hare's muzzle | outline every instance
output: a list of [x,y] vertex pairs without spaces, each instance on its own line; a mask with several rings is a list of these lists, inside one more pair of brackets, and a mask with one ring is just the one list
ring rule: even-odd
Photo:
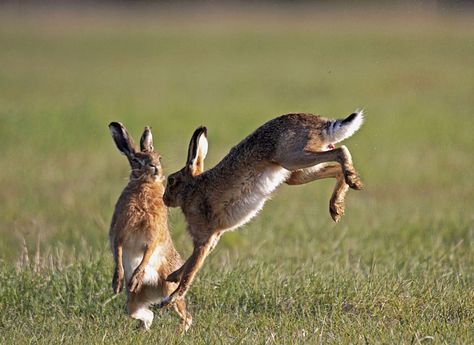
[[160,173],[160,167],[156,165],[151,165],[151,164],[147,166],[147,173],[153,176],[158,176]]

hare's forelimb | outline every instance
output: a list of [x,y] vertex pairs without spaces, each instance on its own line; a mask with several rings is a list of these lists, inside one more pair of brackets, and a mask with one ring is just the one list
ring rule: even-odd
[[124,274],[123,262],[122,255],[122,244],[120,243],[115,243],[114,246],[114,255],[115,267],[114,274],[112,282],[112,287],[115,294],[116,294],[120,293],[123,288]]
[[140,291],[143,283],[144,277],[144,270],[140,269],[137,267],[134,272],[129,282],[128,287],[129,291],[132,292],[136,293]]
[[[193,259],[193,258],[192,254],[181,267],[173,272],[167,276],[166,281],[170,282],[179,283],[181,279],[186,266],[190,264],[189,262]],[[212,237],[212,242],[210,245],[209,252],[208,254],[213,251],[213,250],[217,244],[222,234],[222,232],[217,232],[219,233],[215,233]]]
[[166,296],[160,304],[160,308],[165,307],[176,302],[178,300],[183,298],[188,290],[197,273],[202,266],[206,258],[216,245],[221,235],[221,232],[216,232],[209,237],[203,244],[195,244],[193,252],[184,265],[177,271],[182,270],[182,273],[179,285],[173,293],[167,297]]
[[145,273],[145,269],[149,262],[151,257],[159,243],[158,239],[154,239],[150,244],[146,245],[145,251],[142,260],[135,270],[128,284],[129,291],[135,293],[139,292],[142,286],[144,278]]
[[319,179],[330,178],[336,178],[337,181],[332,194],[329,204],[329,209],[332,219],[336,222],[338,222],[344,213],[344,199],[349,186],[345,183],[344,176],[341,166],[338,164],[330,164],[332,165],[316,166],[295,171],[292,172],[286,183],[290,185],[296,185],[305,184]]

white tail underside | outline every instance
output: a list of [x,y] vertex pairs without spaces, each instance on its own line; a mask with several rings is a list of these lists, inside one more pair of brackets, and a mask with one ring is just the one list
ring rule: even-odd
[[325,138],[328,143],[337,143],[342,141],[348,138],[354,134],[362,126],[364,119],[364,115],[362,110],[355,112],[355,116],[352,120],[348,122],[344,120],[338,120],[332,121],[328,127],[325,132]]

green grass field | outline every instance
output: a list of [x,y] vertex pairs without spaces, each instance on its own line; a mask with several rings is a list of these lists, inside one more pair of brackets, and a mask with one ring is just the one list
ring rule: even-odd
[[[21,16],[8,12],[0,14],[0,344],[52,343],[269,344],[474,344],[474,119],[474,27],[472,18],[402,12],[390,17],[387,13],[297,11],[288,13],[262,11],[253,15],[170,11],[160,15],[119,12],[110,13],[104,10],[73,15],[70,11]],[[362,106],[366,111],[366,125],[346,143],[365,184],[365,191],[347,193],[346,214],[338,225],[332,224],[327,207],[334,181],[321,181],[298,187],[283,186],[255,220],[237,232],[226,234],[201,271],[187,298],[195,323],[184,337],[177,332],[178,318],[171,312],[157,310],[151,332],[136,331],[136,323],[124,314],[125,295],[112,298],[112,261],[107,242],[108,226],[115,202],[128,177],[128,164],[114,147],[106,125],[113,120],[122,121],[136,138],[146,124],[153,127],[156,148],[162,155],[166,174],[182,167],[190,136],[197,125],[208,125],[210,146],[206,167],[215,165],[231,147],[269,118],[288,112],[311,112],[330,117],[342,117]],[[173,240],[184,258],[190,254],[191,246],[180,210],[170,210]]]

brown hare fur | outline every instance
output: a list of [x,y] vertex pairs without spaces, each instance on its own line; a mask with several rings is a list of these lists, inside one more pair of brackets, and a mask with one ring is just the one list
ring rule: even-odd
[[[127,298],[127,312],[132,318],[140,320],[144,328],[148,330],[153,320],[153,312],[148,308],[151,304],[156,303],[176,289],[177,284],[165,280],[168,275],[182,265],[182,261],[172,242],[167,223],[167,208],[164,204],[162,198],[164,190],[163,182],[165,178],[162,172],[160,155],[154,151],[151,130],[146,126],[140,141],[140,151],[136,150],[133,140],[123,125],[113,121],[109,126],[110,131],[117,147],[128,159],[131,166],[130,180],[117,201],[110,228],[109,239],[115,263],[115,269],[112,285],[115,295],[122,290],[125,278]],[[182,321],[183,330],[188,330],[192,322],[192,316],[187,312],[185,300],[181,297],[174,307]]]
[[160,303],[162,307],[175,302],[185,295],[197,272],[224,232],[240,227],[254,217],[274,191],[281,184],[298,185],[325,178],[336,178],[336,184],[329,205],[330,215],[337,223],[344,212],[344,197],[349,187],[357,190],[362,188],[362,184],[353,165],[349,150],[344,146],[335,149],[334,144],[347,138],[359,129],[363,122],[363,112],[351,113],[346,119],[333,121],[322,117],[310,114],[291,114],[283,115],[267,122],[233,148],[214,168],[203,172],[203,164],[208,148],[206,127],[200,127],[194,132],[189,145],[187,162],[184,168],[168,177],[168,181],[163,200],[168,207],[181,207],[187,222],[187,229],[193,241],[194,249],[192,254],[181,268],[169,276],[167,280],[180,283],[178,288]]

